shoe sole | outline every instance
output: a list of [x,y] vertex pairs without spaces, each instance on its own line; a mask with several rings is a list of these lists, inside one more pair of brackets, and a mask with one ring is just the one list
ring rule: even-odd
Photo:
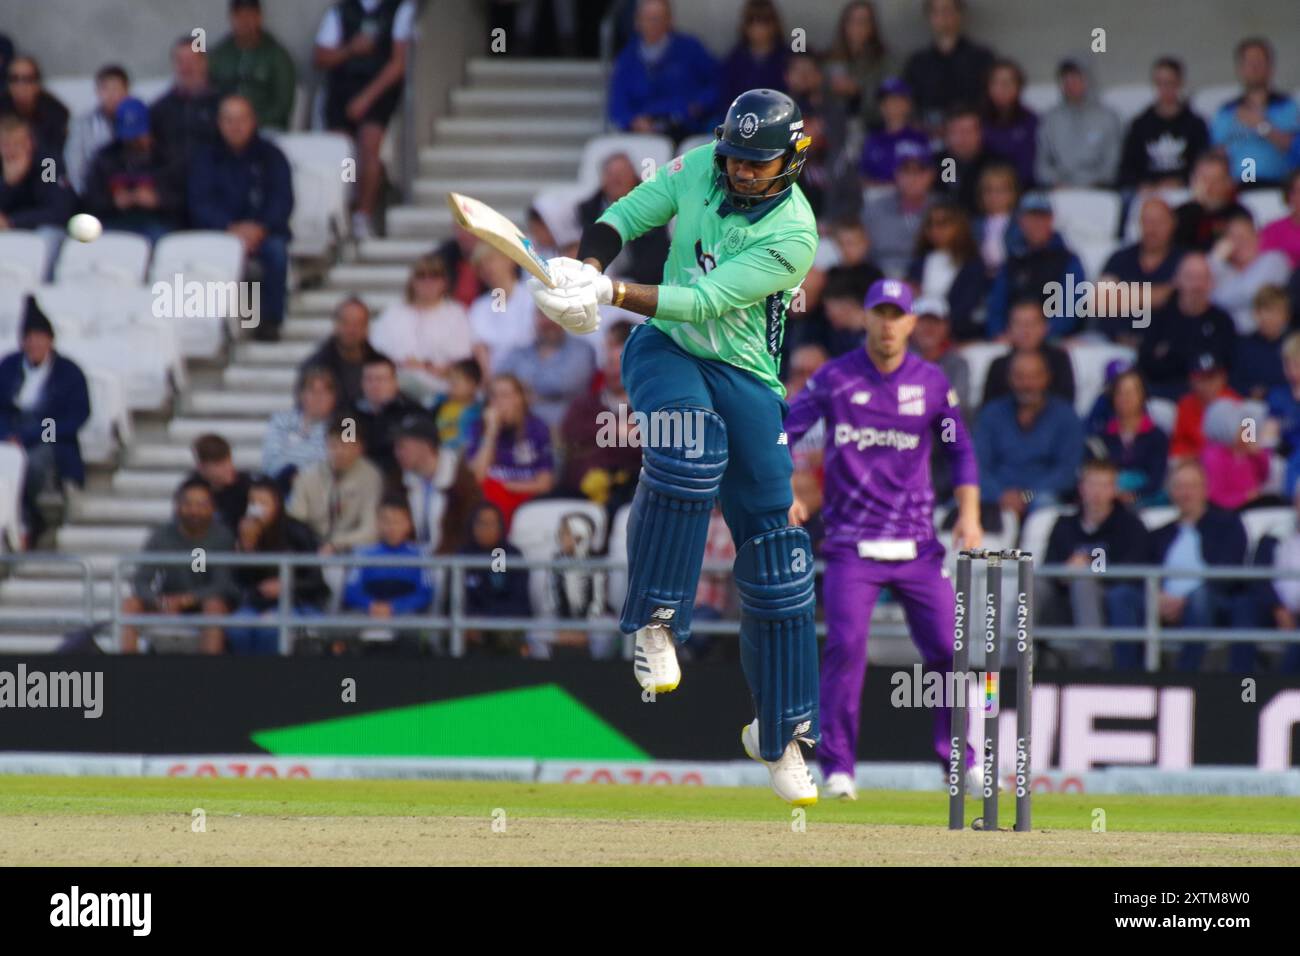
[[[751,759],[766,766],[768,763],[750,749],[747,733],[749,725],[745,725],[741,732],[742,748]],[[797,798],[792,800],[782,797],[773,790],[774,794],[791,806],[800,807],[815,805],[819,798],[816,793],[810,797]]]

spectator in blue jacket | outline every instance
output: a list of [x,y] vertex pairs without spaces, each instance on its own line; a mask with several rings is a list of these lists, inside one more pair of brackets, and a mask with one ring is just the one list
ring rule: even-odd
[[981,500],[1022,516],[1040,505],[1055,505],[1072,490],[1083,451],[1083,428],[1071,404],[1050,393],[1050,373],[1044,356],[1035,350],[1015,353],[1010,368],[1011,395],[989,402],[979,414],[974,437],[979,466]]
[[995,278],[987,304],[986,328],[990,338],[1000,337],[1006,328],[1011,303],[1033,294],[1048,302],[1048,283],[1058,283],[1057,296],[1062,307],[1048,315],[1052,338],[1058,338],[1074,332],[1078,323],[1073,306],[1073,296],[1067,293],[1085,280],[1085,271],[1077,255],[1067,247],[1055,230],[1051,201],[1045,192],[1029,192],[1019,202],[1017,220],[1024,242],[1023,248],[1008,251],[1006,260]]
[[[1244,526],[1238,515],[1209,505],[1205,470],[1197,459],[1182,459],[1173,467],[1169,481],[1169,496],[1178,510],[1178,518],[1152,532],[1151,541],[1153,560],[1171,571],[1203,570],[1210,567],[1239,567],[1246,564],[1248,540]],[[1158,606],[1160,622],[1166,626],[1201,629],[1227,626],[1233,629],[1256,627],[1254,590],[1234,581],[1208,581],[1201,577],[1173,576],[1161,580]],[[1233,641],[1229,654],[1229,668],[1236,673],[1251,673],[1254,669],[1256,645]],[[1204,641],[1186,642],[1178,655],[1178,669],[1192,672],[1200,668],[1207,646]]]
[[194,228],[226,231],[241,240],[248,258],[256,261],[260,270],[260,309],[254,337],[262,341],[277,341],[284,314],[290,233],[289,220],[295,204],[290,165],[281,150],[258,133],[253,105],[243,96],[231,95],[222,100],[218,115],[219,143],[196,152],[189,180],[190,217]]
[[1211,142],[1227,151],[1234,176],[1243,171],[1243,160],[1253,163],[1256,183],[1280,184],[1289,171],[1288,153],[1292,147],[1292,139],[1300,126],[1300,109],[1291,98],[1272,88],[1274,58],[1271,43],[1260,37],[1244,38],[1236,47],[1235,60],[1237,75],[1242,84],[1242,95],[1223,105],[1215,115],[1210,128]]
[[718,65],[714,58],[697,38],[673,31],[671,6],[667,0],[639,0],[636,15],[636,37],[629,41],[615,61],[608,97],[609,118],[619,129],[632,132],[661,133],[678,140],[690,134],[708,130],[725,103],[719,106]]
[[48,478],[53,477],[83,485],[85,470],[76,434],[90,416],[90,400],[85,376],[75,362],[57,353],[53,347],[54,329],[31,295],[26,297],[21,332],[21,349],[0,361],[0,442],[8,441],[23,447],[27,456],[23,506],[29,546],[34,546],[43,529],[43,520],[36,501]]
[[[427,567],[413,565],[400,567],[356,567],[349,574],[344,593],[344,607],[361,611],[373,618],[388,619],[396,616],[422,613],[428,610],[434,599],[434,587]],[[378,513],[379,543],[354,551],[356,557],[419,557],[422,552],[413,540],[413,524],[406,498],[393,496],[382,500]]]

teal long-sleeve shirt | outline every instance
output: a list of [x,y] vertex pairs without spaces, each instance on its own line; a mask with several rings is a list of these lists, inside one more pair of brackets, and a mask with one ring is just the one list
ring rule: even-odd
[[1084,437],[1080,420],[1072,407],[1062,399],[1052,396],[1029,429],[1024,429],[1017,420],[1014,396],[1007,396],[988,403],[980,413],[974,435],[979,468],[981,501],[997,501],[1007,489],[1065,494],[1074,486],[1082,457]]

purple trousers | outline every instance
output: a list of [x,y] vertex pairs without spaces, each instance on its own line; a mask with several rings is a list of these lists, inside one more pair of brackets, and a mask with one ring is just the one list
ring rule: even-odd
[[[821,738],[817,746],[817,758],[824,776],[837,772],[853,774],[860,726],[860,705],[866,670],[870,618],[881,589],[887,586],[903,608],[912,641],[920,653],[925,671],[950,672],[952,667],[955,591],[943,567],[944,547],[938,540],[920,544],[917,558],[904,561],[880,561],[843,553],[827,554],[822,596],[828,633],[822,657],[820,675]],[[933,738],[935,753],[946,763],[949,755],[951,735],[951,708],[945,707],[934,711]],[[967,746],[967,765],[974,766],[975,752]]]

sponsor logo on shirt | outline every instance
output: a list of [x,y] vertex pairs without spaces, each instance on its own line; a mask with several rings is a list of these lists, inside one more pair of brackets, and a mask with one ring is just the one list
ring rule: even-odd
[[765,251],[785,268],[788,273],[793,274],[796,272],[796,268],[789,262],[787,258],[775,250],[767,247]]
[[850,400],[852,405],[867,405],[870,399],[870,393],[865,391],[859,391],[853,393]]
[[925,390],[923,385],[900,385],[898,391],[898,413],[904,415],[923,415],[925,403]]
[[895,429],[882,430],[868,427],[856,428],[849,424],[841,423],[836,426],[834,434],[834,442],[837,447],[849,445],[854,446],[860,451],[875,447],[893,448],[899,451],[909,451],[917,448],[920,441],[920,435]]
[[950,388],[947,393],[947,399],[949,407],[957,407],[959,403],[957,393],[955,389]]

